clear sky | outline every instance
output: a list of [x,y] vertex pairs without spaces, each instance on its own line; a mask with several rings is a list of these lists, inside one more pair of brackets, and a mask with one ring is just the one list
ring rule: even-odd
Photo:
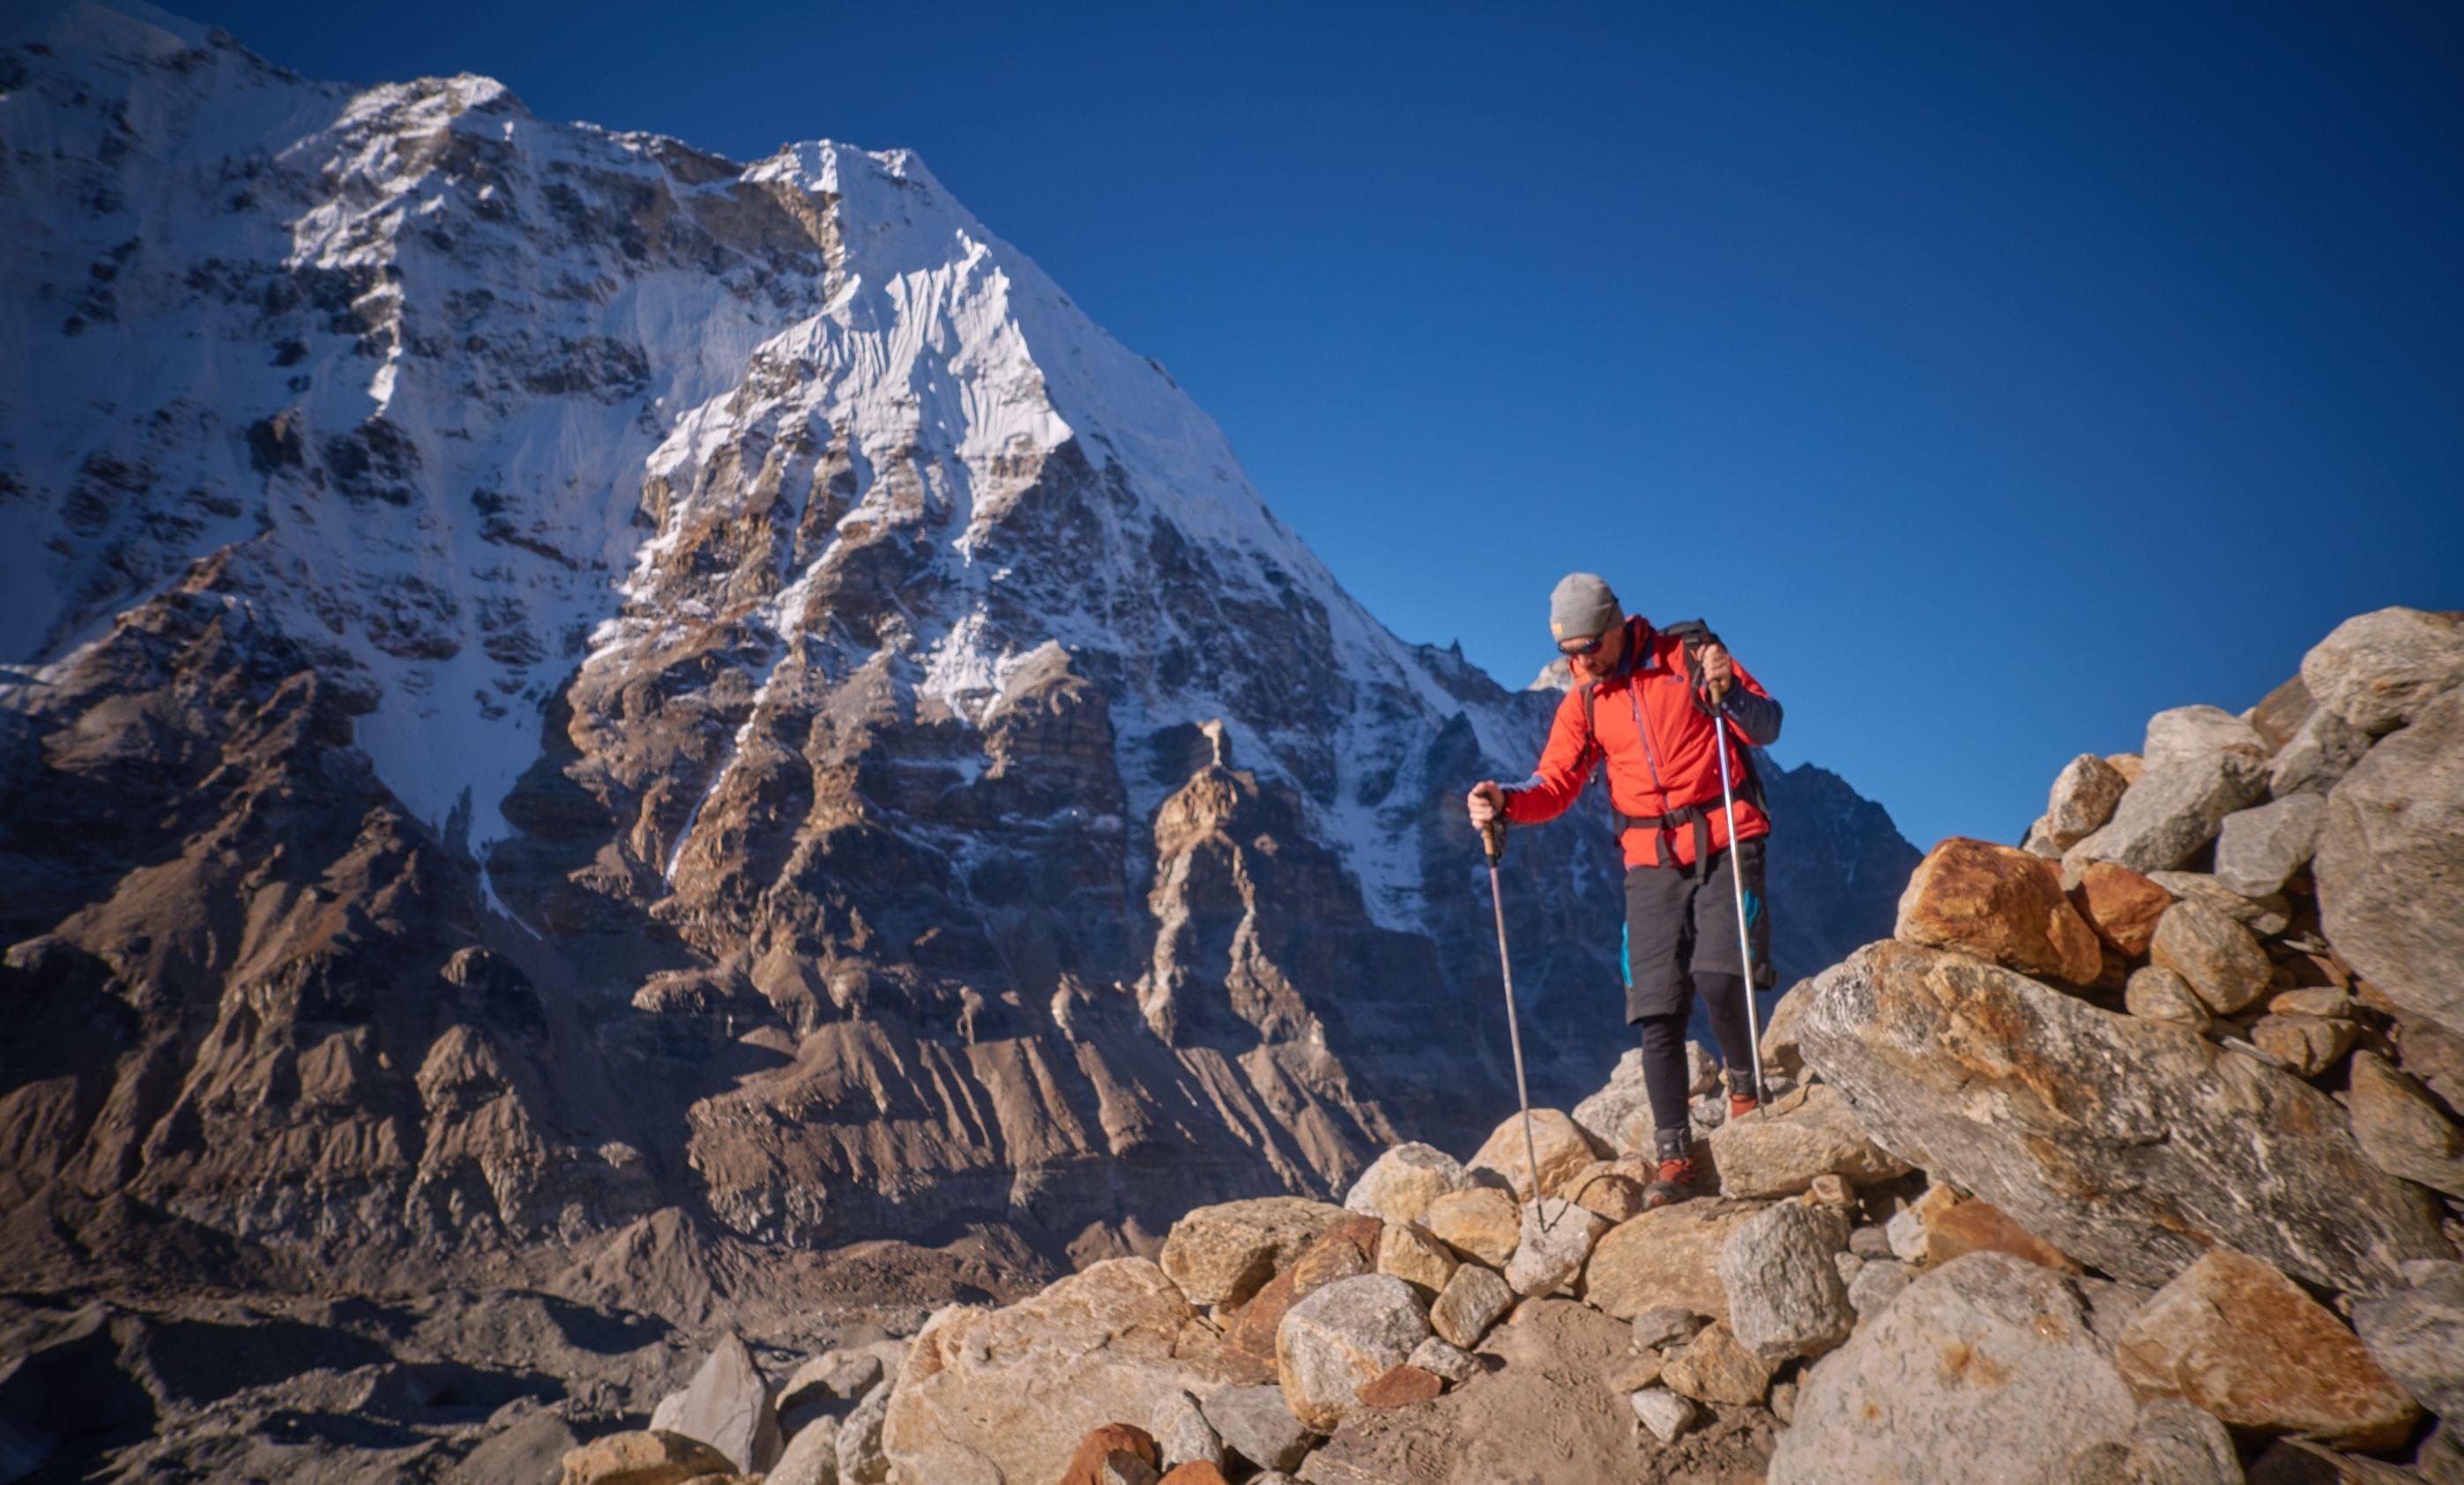
[[666,132],[742,160],[813,136],[913,149],[990,228],[1032,255],[1125,344],[1157,358],[1224,428],[1266,499],[1390,628],[1464,651],[1511,686],[1546,660],[1545,592],[1570,567],[1600,570],[1639,612],[1710,619],[1790,710],[1783,762],[1819,761],[1886,806],[1920,847],[1956,831],[2015,840],[2069,756],[2135,747],[2150,712],[2185,702],[2250,705],[2343,616],[2393,603],[2464,610],[2464,14],[2454,4],[1636,4],[1579,9],[1446,4],[560,5],[447,0],[380,7],[194,0],[175,8],[308,75],[370,81],[470,70],[504,79],[541,116]]

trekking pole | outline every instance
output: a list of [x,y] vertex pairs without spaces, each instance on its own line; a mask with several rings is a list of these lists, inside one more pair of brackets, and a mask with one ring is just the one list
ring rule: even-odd
[[1525,1071],[1503,908],[1499,865],[1503,852],[1503,823],[1494,819],[1481,830],[1492,894],[1510,1040],[1522,1122],[1527,1147],[1527,1159],[1536,1205],[1541,1197],[1541,1175],[1533,1137]]
[[1727,757],[1728,736],[1724,715],[1715,702],[1713,708],[1718,759],[1727,824],[1744,977],[1744,989],[1757,1111],[1768,1107],[1760,1054],[1755,983],[1741,863],[1738,849],[1733,794]]

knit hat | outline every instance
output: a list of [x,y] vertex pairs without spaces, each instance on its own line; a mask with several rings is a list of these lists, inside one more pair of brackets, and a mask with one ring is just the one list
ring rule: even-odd
[[1570,573],[1556,585],[1551,595],[1551,626],[1553,637],[1560,640],[1599,634],[1621,622],[1625,615],[1616,596],[1603,579],[1592,573]]

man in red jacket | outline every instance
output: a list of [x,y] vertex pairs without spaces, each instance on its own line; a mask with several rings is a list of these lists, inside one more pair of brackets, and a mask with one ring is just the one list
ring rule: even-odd
[[[1768,745],[1778,736],[1782,707],[1699,625],[1665,632],[1624,612],[1605,582],[1594,574],[1573,573],[1551,594],[1551,627],[1575,681],[1560,703],[1535,774],[1518,786],[1479,783],[1466,800],[1474,826],[1540,824],[1565,812],[1597,769],[1603,772],[1625,863],[1627,1020],[1640,1025],[1646,1091],[1655,1120],[1658,1175],[1645,1199],[1652,1207],[1685,1198],[1693,1181],[1683,1046],[1692,1001],[1701,994],[1727,1067],[1731,1118],[1756,1106],[1730,851],[1742,868],[1757,972],[1768,968],[1768,915],[1762,899],[1765,840],[1771,826],[1751,781],[1747,746]],[[1737,839],[1731,843],[1722,799],[1713,706],[1727,717]]]

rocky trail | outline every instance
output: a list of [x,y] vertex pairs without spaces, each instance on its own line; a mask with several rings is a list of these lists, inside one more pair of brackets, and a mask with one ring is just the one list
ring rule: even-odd
[[[766,1479],[769,1485],[1288,1485],[1630,1481],[2393,1482],[2464,1479],[2463,1031],[2447,993],[2464,962],[2464,617],[2389,609],[2340,626],[2285,685],[2245,715],[2190,707],[2153,718],[2141,754],[2081,758],[2062,772],[2027,849],[1952,838],[1929,853],[1907,884],[1895,932],[1788,992],[1766,1041],[1780,1091],[1768,1106],[1730,1121],[1711,1064],[1698,1063],[1696,1116],[1717,1192],[1646,1211],[1634,1119],[1646,1117],[1634,1060],[1573,1109],[1534,1111],[1535,1168],[1514,1118],[1463,1160],[1418,1141],[1387,1148],[1335,1204],[1272,1195],[1191,1209],[1149,1251],[1096,1260],[1028,1294],[957,1298],[909,1327],[798,1353],[723,1334],[683,1385],[632,1391],[625,1430],[571,1445],[554,1462],[562,1485]],[[456,1447],[548,1479],[551,1452],[576,1435],[571,1407],[512,1405]]]

